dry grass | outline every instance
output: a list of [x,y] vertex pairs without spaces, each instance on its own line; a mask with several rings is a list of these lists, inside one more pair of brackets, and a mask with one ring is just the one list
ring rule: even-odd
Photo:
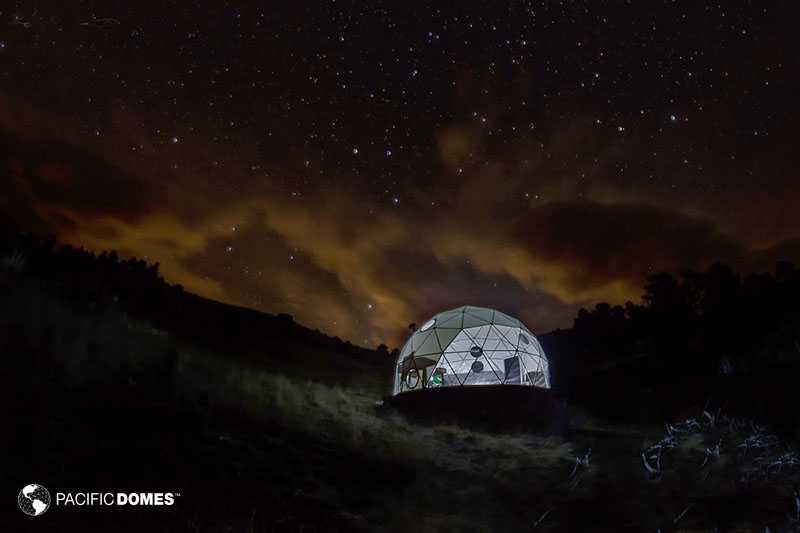
[[[132,320],[117,308],[75,310],[45,288],[34,285],[7,290],[0,311],[3,352],[11,365],[34,361],[36,371],[14,372],[15,379],[66,390],[132,390],[145,402],[151,394],[160,407],[189,415],[191,450],[206,471],[220,470],[239,479],[249,479],[261,497],[280,503],[276,512],[253,507],[241,514],[212,507],[186,510],[185,522],[198,531],[229,529],[257,531],[330,525],[333,530],[393,531],[413,528],[419,531],[535,531],[674,530],[679,525],[687,531],[725,529],[791,531],[791,484],[800,481],[799,469],[789,466],[776,473],[768,466],[788,450],[786,443],[744,453],[737,447],[752,435],[752,425],[738,422],[687,433],[663,457],[663,473],[654,480],[642,469],[641,452],[664,438],[664,427],[616,428],[588,418],[569,440],[526,434],[503,435],[482,433],[455,426],[422,427],[398,418],[375,417],[376,396],[366,390],[323,385],[297,377],[271,374],[231,363],[224,354],[208,353],[200,347],[177,343],[169,334]],[[721,440],[721,454],[701,468],[707,450]],[[590,464],[575,469],[575,458],[592,448]],[[160,450],[163,444],[155,435],[153,445]],[[169,354],[178,354],[170,367]]]
[[[295,431],[317,434],[322,430],[331,441],[357,452],[414,462],[434,464],[451,472],[483,473],[500,477],[521,470],[532,472],[566,466],[572,459],[572,445],[558,438],[524,434],[507,436],[477,432],[456,426],[427,427],[410,424],[400,418],[383,419],[374,415],[377,398],[363,391],[334,387],[238,367],[229,367],[212,356],[184,355],[181,359],[179,381],[186,383],[199,382],[194,376],[215,376],[214,381],[201,389],[206,394],[211,394],[216,405],[234,409],[255,420],[272,423],[278,422]],[[190,396],[196,389],[190,388],[183,391]]]

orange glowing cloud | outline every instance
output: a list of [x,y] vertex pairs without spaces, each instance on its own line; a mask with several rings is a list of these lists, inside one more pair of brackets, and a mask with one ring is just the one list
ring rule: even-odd
[[[12,186],[1,206],[20,219],[35,223],[68,242],[98,250],[109,249],[159,262],[165,278],[203,296],[271,312],[290,312],[302,323],[362,344],[399,343],[407,326],[445,307],[469,303],[498,307],[529,320],[537,332],[568,324],[577,307],[603,300],[618,303],[637,298],[644,275],[655,270],[700,267],[714,260],[744,261],[759,247],[723,213],[703,217],[678,195],[674,201],[648,189],[633,191],[613,170],[613,162],[635,148],[621,141],[599,142],[583,118],[548,133],[547,141],[496,145],[486,131],[470,123],[444,126],[435,142],[442,171],[423,187],[409,187],[401,205],[378,205],[363,192],[364,177],[329,181],[349,184],[309,191],[301,197],[290,196],[280,185],[284,172],[282,162],[262,162],[273,177],[253,179],[248,150],[226,155],[200,139],[188,140],[178,156],[168,138],[151,134],[155,120],[112,102],[107,114],[108,131],[94,140],[76,140],[81,121],[0,97],[0,129],[9,153],[0,163]],[[793,253],[794,247],[774,248],[763,257]],[[213,162],[224,157],[228,162],[222,171]],[[229,180],[238,187],[221,186]]]

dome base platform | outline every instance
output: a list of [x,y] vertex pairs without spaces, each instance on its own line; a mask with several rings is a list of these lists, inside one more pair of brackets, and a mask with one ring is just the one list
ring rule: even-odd
[[453,424],[473,429],[488,431],[517,431],[547,433],[562,433],[566,425],[564,404],[554,397],[551,389],[516,385],[486,385],[478,386],[444,387],[405,392],[384,398],[383,403],[377,407],[377,415],[386,417],[397,414],[414,423],[434,425]]

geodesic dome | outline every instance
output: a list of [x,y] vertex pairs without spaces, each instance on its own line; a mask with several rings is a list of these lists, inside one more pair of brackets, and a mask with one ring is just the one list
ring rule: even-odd
[[540,343],[521,321],[496,310],[471,306],[464,306],[435,315],[412,334],[402,349],[396,365],[393,394],[414,390],[441,387],[480,385],[517,385],[550,388],[550,380],[548,362]]

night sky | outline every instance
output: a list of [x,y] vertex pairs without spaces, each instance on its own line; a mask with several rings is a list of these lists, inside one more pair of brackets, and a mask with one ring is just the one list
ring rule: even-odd
[[798,190],[798,74],[795,19],[785,2],[513,2],[512,7],[440,8],[433,4],[330,1],[245,6],[243,2],[94,1],[90,2],[5,2],[0,9],[0,207],[23,228],[95,250],[112,249],[159,263],[165,278],[203,296],[270,312],[288,312],[305,325],[367,345],[400,343],[410,322],[419,322],[445,308],[468,304],[496,307],[523,319],[535,333],[569,325],[578,307],[637,299],[647,272],[703,267],[720,259],[745,271],[771,270],[776,259],[800,260],[800,194]]

